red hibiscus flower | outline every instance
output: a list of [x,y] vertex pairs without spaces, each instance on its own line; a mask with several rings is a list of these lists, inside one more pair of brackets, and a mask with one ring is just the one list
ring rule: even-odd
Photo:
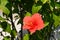
[[25,16],[23,20],[23,29],[25,29],[29,30],[29,31],[32,35],[36,30],[40,30],[44,28],[44,23],[40,14],[38,13],[36,13],[31,16]]

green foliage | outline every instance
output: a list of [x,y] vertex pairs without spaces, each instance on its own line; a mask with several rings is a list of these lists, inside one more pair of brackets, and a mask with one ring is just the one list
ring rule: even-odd
[[17,34],[16,31],[17,30],[11,30],[11,33],[14,38]]
[[[23,40],[30,40],[28,39],[32,40],[49,40],[50,34],[52,31],[52,26],[54,25],[55,28],[59,27],[57,26],[60,25],[60,2],[56,2],[55,0],[0,0],[0,10],[3,12],[1,13],[7,17],[6,19],[1,17],[0,15],[0,27],[4,28],[3,29],[3,31],[9,32],[11,35],[12,37],[13,35],[13,39],[17,34],[16,30],[12,30],[11,31],[11,27],[12,26],[10,25],[15,26],[13,24],[15,23],[13,23],[12,14],[15,13],[19,14],[21,20],[19,20],[19,23],[21,23],[24,17],[27,16],[32,16],[32,14],[37,13],[39,12],[42,16],[42,18],[44,22],[44,27],[46,28],[41,29],[43,30],[37,31],[33,34],[32,35],[26,34],[23,36]],[[8,37],[4,37],[4,40],[10,40],[10,38]],[[7,21],[6,23],[7,18],[8,20],[9,21],[11,22],[11,25],[9,24]],[[13,6],[14,10],[12,12],[12,8]],[[14,27],[12,27],[12,29],[14,29]],[[8,18],[12,19],[10,20]],[[48,38],[49,39],[47,39],[47,38]]]
[[0,16],[0,21],[5,21],[5,19]]
[[11,31],[11,25],[4,21],[5,22],[1,22],[1,27],[2,25],[3,30],[10,33]]
[[37,3],[39,0],[33,0]]
[[23,38],[23,40],[29,40],[29,34],[25,34]]
[[51,11],[53,11],[53,7],[51,5],[50,7]]
[[44,5],[48,0],[41,0]]
[[3,6],[0,5],[0,10],[2,10],[7,16],[10,12],[9,9],[7,7]]
[[7,0],[0,0],[0,5],[4,6],[9,2]]
[[8,37],[4,37],[4,40],[12,40]]
[[53,13],[54,24],[56,28],[58,25],[60,25],[60,16],[58,16],[54,14]]
[[8,8],[6,7],[5,7],[8,2],[7,0],[0,0],[0,10],[1,10],[6,14],[8,15],[10,12]]
[[0,29],[2,27],[0,24]]
[[49,23],[50,22],[45,22],[45,26],[44,24],[45,28]]
[[31,13],[27,12],[25,16],[31,16]]
[[57,5],[54,5],[58,8],[60,8],[60,3],[56,2],[55,4]]
[[40,10],[42,6],[37,4],[34,4],[32,7],[32,13],[36,13]]
[[9,24],[7,24],[7,28],[4,30],[6,31],[10,33],[11,33],[11,25]]
[[55,3],[54,0],[50,0],[50,5],[54,8],[55,7]]

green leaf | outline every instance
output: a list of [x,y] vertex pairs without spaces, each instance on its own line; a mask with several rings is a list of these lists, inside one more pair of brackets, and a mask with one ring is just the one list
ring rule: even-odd
[[49,23],[50,22],[45,22],[44,27],[46,27]]
[[7,15],[10,13],[9,9],[6,7],[0,5],[0,9]]
[[36,4],[39,0],[35,0]]
[[32,7],[32,13],[37,13],[42,7],[43,6],[39,5],[34,4]]
[[11,25],[9,24],[7,24],[7,26],[5,30],[6,31],[10,33],[11,33]]
[[56,1],[55,6],[58,8],[60,8],[60,3],[57,3]]
[[51,5],[50,7],[51,11],[53,11],[53,7]]
[[4,22],[1,23],[1,25],[4,31],[9,32],[10,34],[11,30],[11,25],[4,21]]
[[18,34],[16,34],[16,30],[12,30],[11,32],[13,37],[14,37]]
[[52,12],[55,6],[55,4],[54,0],[49,0],[49,5]]
[[31,16],[31,13],[29,12],[27,12],[25,16]]
[[0,21],[5,21],[5,19],[0,16]]
[[25,35],[23,38],[23,40],[29,40],[29,36],[30,35],[26,34]]
[[50,0],[50,5],[54,8],[55,7],[55,3],[54,0]]
[[0,5],[5,6],[8,2],[8,0],[0,0],[1,4],[0,2]]
[[44,5],[48,0],[41,0],[41,1]]
[[60,16],[58,16],[54,14],[53,13],[54,24],[56,28],[58,25],[60,25]]
[[4,37],[4,40],[12,40],[8,37]]

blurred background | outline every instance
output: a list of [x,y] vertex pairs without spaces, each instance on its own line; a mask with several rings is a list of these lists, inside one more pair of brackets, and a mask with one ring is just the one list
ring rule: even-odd
[[[0,0],[0,40],[60,40],[60,0]],[[39,31],[37,31],[32,35],[31,36],[28,30],[24,30],[22,29],[23,23],[23,19],[25,16],[29,16],[34,14],[35,13],[40,13],[42,16],[42,18],[44,22],[44,26],[45,28]]]

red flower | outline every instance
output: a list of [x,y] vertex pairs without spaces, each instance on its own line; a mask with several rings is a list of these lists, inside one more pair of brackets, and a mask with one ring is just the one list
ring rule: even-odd
[[25,16],[23,20],[23,29],[28,29],[31,34],[35,32],[36,30],[40,30],[44,28],[44,23],[40,14],[36,13],[33,15],[31,16],[33,17],[29,16]]

